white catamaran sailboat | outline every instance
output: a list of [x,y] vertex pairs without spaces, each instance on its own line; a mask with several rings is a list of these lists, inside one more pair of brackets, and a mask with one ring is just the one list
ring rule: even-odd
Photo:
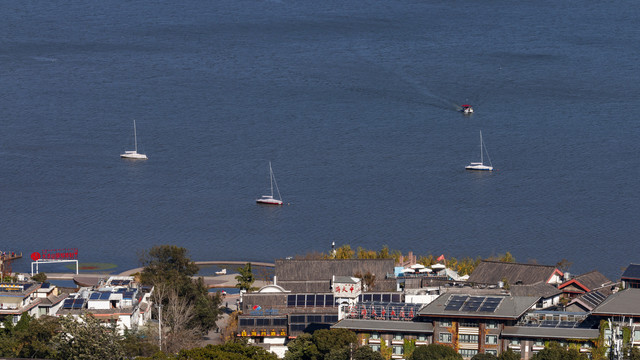
[[134,150],[132,151],[125,151],[125,153],[120,155],[122,157],[120,158],[133,159],[139,159],[146,160],[147,158],[146,154],[141,154],[137,152],[137,138],[136,125],[135,120],[133,120],[134,130]]
[[[471,162],[467,167],[466,165],[465,169],[470,170],[489,171],[493,171],[493,167],[487,151],[486,152],[486,148],[484,145],[482,137],[482,133],[480,130],[480,143],[481,161],[479,162]],[[487,153],[487,157],[489,161],[489,165],[485,165],[484,162],[484,158],[483,156],[485,152]]]
[[[270,174],[270,179],[271,195],[264,195],[259,199],[255,201],[260,204],[275,205],[282,205],[283,203],[277,184],[271,165],[271,162],[269,162]],[[278,194],[278,199],[274,198],[273,187],[274,183]]]

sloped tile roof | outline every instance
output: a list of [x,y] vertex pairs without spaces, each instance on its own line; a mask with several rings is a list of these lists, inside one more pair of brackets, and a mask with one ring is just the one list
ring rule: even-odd
[[505,278],[510,286],[520,282],[524,285],[533,284],[540,282],[548,282],[555,272],[559,271],[553,266],[533,264],[526,264],[491,261],[483,260],[475,269],[467,281],[472,283],[487,284],[496,284]]
[[581,288],[585,288],[586,287],[585,291],[589,291],[600,288],[604,286],[613,284],[613,282],[606,277],[597,270],[593,270],[593,271],[580,275],[560,285],[559,288],[561,289],[571,284],[575,284]]
[[640,280],[640,264],[630,264],[626,269],[620,278],[625,279],[629,279]]
[[611,315],[640,316],[640,289],[630,288],[611,295],[593,310],[591,314],[598,315],[602,315],[606,316]]
[[344,319],[331,326],[333,328],[344,328],[354,330],[363,330],[389,332],[406,332],[429,333],[433,333],[433,327],[432,323],[428,322],[400,321],[377,320],[357,319]]

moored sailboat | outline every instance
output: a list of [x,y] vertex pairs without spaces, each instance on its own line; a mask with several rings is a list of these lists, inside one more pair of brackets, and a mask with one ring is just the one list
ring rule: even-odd
[[[480,162],[472,162],[467,166],[464,168],[467,170],[488,171],[492,171],[493,167],[487,151],[483,141],[482,134],[481,130],[480,133],[480,148],[481,158]],[[484,162],[484,156],[483,156],[485,152],[487,153],[487,157],[489,161],[489,165],[485,165]]]
[[[260,198],[255,201],[259,204],[272,205],[282,205],[283,203],[275,177],[272,169],[271,162],[269,162],[270,176],[270,183],[271,195],[264,195]],[[278,198],[274,198],[274,194],[273,189],[275,183],[276,190],[278,194]]]

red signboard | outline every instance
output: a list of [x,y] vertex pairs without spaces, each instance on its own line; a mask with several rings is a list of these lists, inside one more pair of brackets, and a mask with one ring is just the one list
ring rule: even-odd
[[68,248],[66,249],[46,249],[39,252],[35,252],[31,254],[32,261],[37,261],[41,259],[44,260],[78,260],[78,248]]

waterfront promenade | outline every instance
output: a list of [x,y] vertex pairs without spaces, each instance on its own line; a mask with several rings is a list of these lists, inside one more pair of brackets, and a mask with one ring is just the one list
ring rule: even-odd
[[[137,273],[141,272],[144,268],[140,267],[122,272],[118,274],[92,273],[82,273],[78,274],[70,273],[50,273],[44,272],[49,280],[71,280],[79,286],[92,286],[98,284],[100,279],[105,279],[111,276],[132,276]],[[233,288],[238,283],[235,279],[236,273],[231,273],[222,275],[212,275],[202,276],[204,280],[205,285],[210,288]],[[252,266],[265,267],[275,267],[274,263],[247,261],[195,261],[195,265],[234,265],[243,266],[250,262]],[[259,288],[267,284],[265,280],[256,280],[253,285]],[[201,276],[194,276],[195,279]]]

